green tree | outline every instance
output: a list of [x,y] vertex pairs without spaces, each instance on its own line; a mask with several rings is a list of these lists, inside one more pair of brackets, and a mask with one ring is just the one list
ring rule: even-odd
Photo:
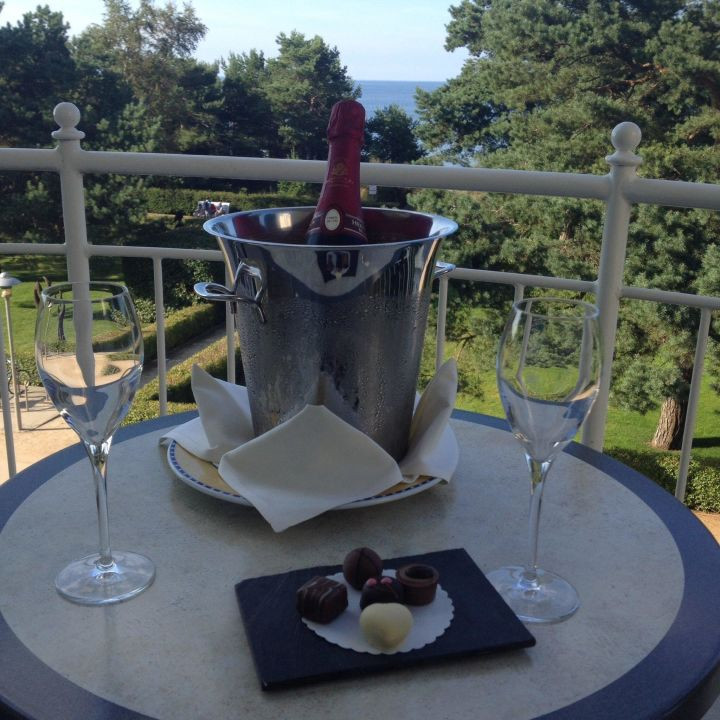
[[[643,129],[641,173],[664,178],[716,182],[720,169],[720,4],[714,0],[496,0],[465,0],[451,9],[446,48],[466,47],[472,54],[459,76],[431,95],[419,95],[420,135],[429,147],[460,162],[486,166],[605,174],[609,130],[620,121],[633,120]],[[489,195],[461,201],[474,207],[466,213],[470,226],[458,237],[469,265],[504,268],[507,264],[523,270],[587,278],[596,276],[603,209],[598,203]],[[654,446],[676,447],[681,436],[687,400],[697,313],[691,310],[651,304],[622,303],[613,393],[617,401],[642,411],[662,405]],[[632,219],[625,283],[718,293],[720,281],[710,270],[720,242],[720,222],[716,213],[640,206]],[[422,192],[416,202],[423,207],[447,207],[453,201]]]
[[[127,150],[155,149],[149,141],[157,125],[140,104],[133,102],[132,94],[119,76],[108,71],[97,56],[98,50],[83,42],[70,43],[62,14],[52,12],[46,7],[40,7],[34,12],[28,13],[14,26],[7,24],[0,29],[0,86],[3,90],[1,143],[14,147],[53,146],[51,132],[54,128],[52,113],[53,106],[63,100],[75,101],[83,111],[81,127],[87,136],[83,146],[87,148],[111,148]],[[63,232],[60,208],[60,189],[56,174],[23,174],[3,174],[0,178],[0,191],[3,195],[1,222],[3,233],[28,241],[61,240]],[[86,179],[86,198],[89,233],[95,242],[112,242],[125,237],[131,225],[142,217],[143,209],[138,190],[143,181],[111,176]]]
[[286,156],[305,159],[325,158],[327,154],[326,130],[331,108],[338,100],[358,97],[360,93],[348,75],[346,67],[341,64],[339,51],[335,48],[330,48],[319,35],[307,40],[303,34],[293,31],[289,36],[282,32],[277,39],[279,50],[278,56],[267,61],[267,80],[265,92],[276,121],[282,150]]
[[[393,104],[384,108],[376,110],[372,117],[367,120],[362,155],[364,161],[398,163],[412,163],[423,157],[425,153],[415,133],[417,123],[398,105]],[[384,203],[393,203],[403,207],[407,205],[407,196],[408,192],[407,188],[380,187],[377,193],[377,200]]]
[[141,0],[135,10],[128,0],[106,0],[103,24],[90,26],[75,43],[91,61],[91,65],[101,75],[108,74],[112,80],[119,78],[129,90],[134,101],[147,108],[148,114],[158,122],[160,131],[154,140],[158,151],[200,152],[211,150],[215,129],[215,112],[220,106],[220,89],[217,77],[218,65],[201,63],[192,58],[192,54],[207,30],[188,3],[179,11],[172,1],[160,7],[151,0]]
[[264,54],[253,49],[246,53],[237,54],[231,53],[226,61],[222,63],[223,72],[222,89],[222,105],[218,113],[225,152],[232,155],[251,156],[271,156],[279,154],[279,144],[277,126],[265,89],[268,81],[268,68]]
[[372,117],[367,120],[364,147],[364,151],[370,159],[382,162],[399,163],[411,163],[421,158],[425,153],[417,138],[415,131],[418,123],[414,120],[398,105],[393,104],[384,108],[376,110]]
[[76,66],[69,49],[67,33],[68,27],[61,13],[53,12],[46,6],[38,6],[35,12],[26,13],[14,26],[7,23],[0,29],[0,138],[0,145],[22,147],[46,147],[51,144],[50,131],[52,127],[52,109],[55,103],[67,98],[76,81]]

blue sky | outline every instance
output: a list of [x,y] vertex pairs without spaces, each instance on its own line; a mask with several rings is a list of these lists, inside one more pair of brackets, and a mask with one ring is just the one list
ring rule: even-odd
[[[279,33],[297,30],[308,36],[318,34],[331,46],[336,46],[350,76],[356,80],[390,80],[443,81],[458,75],[467,54],[463,49],[449,53],[443,47],[446,35],[445,25],[451,20],[448,9],[451,4],[459,4],[459,0],[305,0],[192,0],[192,5],[209,30],[196,52],[196,57],[207,61],[256,48],[271,57],[277,54],[275,39]],[[102,0],[6,0],[0,16],[0,24],[14,23],[39,4],[48,4],[53,10],[61,11],[71,27],[70,34],[78,33],[89,24],[101,22],[104,8]]]

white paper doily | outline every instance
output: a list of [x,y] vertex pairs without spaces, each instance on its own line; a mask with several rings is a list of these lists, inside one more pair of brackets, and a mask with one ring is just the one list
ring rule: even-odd
[[[454,613],[454,607],[451,599],[445,590],[439,585],[433,602],[424,606],[407,606],[413,617],[413,626],[409,634],[402,643],[393,650],[383,651],[369,644],[362,633],[359,622],[361,611],[359,604],[361,593],[345,583],[342,571],[327,577],[347,585],[348,607],[338,618],[327,624],[321,624],[302,618],[305,625],[325,640],[341,647],[359,652],[364,652],[376,655],[411,651],[421,648],[439,638],[451,623]],[[395,577],[395,569],[385,569],[382,574]]]

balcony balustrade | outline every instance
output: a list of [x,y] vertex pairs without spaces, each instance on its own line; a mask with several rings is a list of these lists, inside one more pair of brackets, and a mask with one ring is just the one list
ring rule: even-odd
[[[603,175],[493,169],[365,163],[361,168],[361,182],[366,185],[508,193],[601,200],[605,206],[602,245],[597,278],[592,281],[465,268],[458,268],[440,279],[438,307],[437,364],[443,359],[446,322],[448,283],[458,279],[512,286],[517,300],[528,287],[568,290],[592,294],[599,307],[604,351],[604,364],[599,397],[584,428],[582,442],[599,451],[603,448],[620,300],[624,298],[699,308],[695,360],[675,496],[684,498],[703,368],[712,313],[720,309],[720,298],[649,288],[624,286],[623,275],[632,206],[641,203],[720,210],[720,185],[642,178],[636,172],[642,160],[635,152],[641,140],[640,128],[626,121],[613,128],[610,140],[615,151],[606,158],[610,171]],[[87,242],[83,176],[87,174],[156,175],[271,181],[323,182],[326,162],[315,161],[145,153],[85,151],[80,144],[85,134],[77,128],[82,115],[76,106],[62,102],[54,108],[54,118],[59,128],[51,134],[58,144],[52,149],[0,148],[0,171],[55,172],[60,178],[65,243],[0,243],[0,255],[65,255],[69,281],[89,280],[91,257],[138,257],[152,259],[158,332],[158,373],[161,415],[167,412],[166,364],[164,327],[163,262],[168,259],[200,259],[222,262],[221,251],[149,247],[100,246]],[[8,459],[8,475],[15,474],[10,400],[7,382],[0,382],[0,389]],[[228,355],[234,356],[233,319],[227,314]],[[234,363],[228,363],[230,382],[234,381]],[[0,332],[0,355],[4,354],[4,337]]]

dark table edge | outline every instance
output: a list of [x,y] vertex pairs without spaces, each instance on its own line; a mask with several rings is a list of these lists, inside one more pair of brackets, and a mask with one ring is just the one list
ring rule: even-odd
[[[702,717],[720,693],[720,639],[713,632],[687,634],[688,628],[717,627],[718,619],[716,599],[720,596],[720,549],[712,536],[687,508],[653,482],[614,459],[574,442],[564,451],[593,465],[632,491],[656,513],[673,537],[682,560],[685,577],[684,592],[678,612],[666,635],[646,657],[619,679],[577,702],[542,716],[542,720],[656,718],[691,720]],[[1,717],[40,718],[60,718],[60,708],[67,708],[67,717],[110,720],[147,720],[147,716],[109,702],[74,684],[44,664],[21,643],[0,614],[0,644],[8,669],[0,679]],[[85,456],[84,450],[76,444],[31,466],[0,487],[0,531],[18,506],[47,479]],[[116,434],[116,443],[186,421],[197,414],[192,412],[158,418],[123,428]],[[508,431],[506,420],[462,411],[454,411],[453,418]],[[29,678],[43,688],[43,693],[34,693]],[[665,708],[656,708],[661,697]]]

